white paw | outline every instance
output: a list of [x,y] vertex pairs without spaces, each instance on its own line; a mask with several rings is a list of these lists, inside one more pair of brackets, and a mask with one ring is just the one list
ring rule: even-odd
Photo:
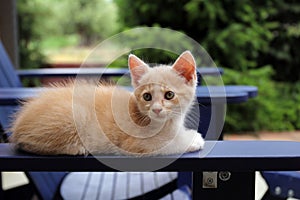
[[188,149],[186,150],[189,152],[197,151],[204,148],[204,144],[205,142],[201,135],[202,134],[200,134],[195,131],[193,135],[192,142]]

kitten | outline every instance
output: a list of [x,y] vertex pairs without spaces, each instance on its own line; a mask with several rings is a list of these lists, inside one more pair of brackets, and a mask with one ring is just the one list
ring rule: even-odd
[[187,51],[182,53],[172,66],[162,65],[151,68],[135,55],[129,55],[128,63],[134,89],[133,93],[116,86],[100,84],[96,86],[85,82],[65,84],[44,91],[37,97],[25,103],[18,113],[16,113],[11,129],[13,133],[9,140],[23,150],[34,153],[50,155],[63,154],[78,155],[91,153],[96,154],[117,154],[141,156],[146,155],[178,154],[203,149],[204,141],[201,135],[194,130],[189,130],[184,127],[184,119],[193,102],[197,83],[196,64],[191,53]]

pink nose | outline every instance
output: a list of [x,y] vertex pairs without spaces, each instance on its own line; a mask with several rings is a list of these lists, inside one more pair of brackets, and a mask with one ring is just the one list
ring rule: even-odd
[[158,115],[162,110],[161,108],[157,109],[152,109],[152,111]]

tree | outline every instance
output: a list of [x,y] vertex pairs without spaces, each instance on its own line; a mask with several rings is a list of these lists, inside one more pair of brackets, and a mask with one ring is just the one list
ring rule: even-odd
[[300,79],[300,56],[299,58],[300,50],[298,47],[300,44],[300,5],[299,1],[291,0],[288,1],[282,0],[269,1],[249,0],[236,1],[232,0],[217,0],[213,1],[197,0],[183,0],[179,1],[173,0],[163,1],[155,0],[151,1],[141,0],[129,1],[131,0],[115,0],[120,9],[121,22],[127,27],[140,26],[152,26],[156,25],[182,31],[197,41],[206,48],[218,65],[229,68],[235,69],[241,71],[245,71],[251,68],[256,68],[271,65],[275,70],[274,79],[282,81],[296,81]]
[[[205,47],[209,53],[219,65],[240,70],[246,70],[250,67],[256,67],[259,54],[268,50],[268,45],[273,36],[271,31],[275,24],[266,20],[268,17],[268,12],[275,12],[271,9],[267,11],[262,5],[257,4],[250,0],[238,1],[227,0],[225,1],[209,1],[189,0],[175,1],[177,0],[159,1],[151,1],[137,0],[133,3],[129,4],[129,0],[125,1],[117,0],[119,7],[121,17],[125,26],[134,26],[141,25],[152,26],[158,24],[162,27],[165,27],[184,32]],[[234,54],[232,52],[239,52]]]
[[53,16],[52,20],[55,20],[57,29],[55,30],[64,34],[69,34],[76,33],[80,36],[81,40],[81,45],[90,45],[98,40],[103,39],[113,34],[118,30],[117,19],[117,12],[116,7],[113,2],[105,0],[78,0],[74,1],[74,0],[55,1],[51,0],[46,3],[53,5]]
[[[300,79],[300,47],[300,2],[295,0],[278,0],[270,1],[248,0],[216,0],[212,1],[202,0],[183,0],[179,1],[173,0],[162,1],[156,0],[149,1],[143,0],[115,0],[120,9],[121,22],[126,28],[137,26],[159,26],[182,31],[199,42],[207,50],[218,66],[227,68],[224,77],[225,84],[242,84],[257,85],[260,91],[259,96],[244,106],[228,106],[231,114],[226,117],[226,124],[225,131],[271,130],[291,130],[300,128],[300,107],[294,103],[299,101]],[[293,82],[292,84],[280,83],[275,81]]]
[[19,45],[20,55],[20,64],[21,68],[37,68],[41,66],[44,61],[44,57],[42,53],[39,45],[41,38],[40,29],[38,28],[41,20],[46,12],[46,10],[34,1],[30,0],[20,0],[17,2],[18,20]]
[[273,67],[276,72],[273,77],[277,81],[281,81],[294,83],[300,80],[300,56],[299,58],[300,50],[300,21],[299,23],[300,15],[300,1],[290,0],[286,1],[282,0],[275,0],[277,1],[272,1],[272,5],[275,11],[269,16],[269,20],[275,21],[279,24],[273,31],[273,38],[269,44],[269,50],[265,54],[261,54],[259,61],[261,64],[266,63],[270,63]]

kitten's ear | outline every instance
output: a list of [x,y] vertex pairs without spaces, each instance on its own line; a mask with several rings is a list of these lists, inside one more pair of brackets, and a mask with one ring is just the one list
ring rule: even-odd
[[197,78],[196,71],[196,63],[190,51],[185,51],[179,56],[173,65],[173,69],[175,70],[187,80],[188,83],[191,80],[195,80],[195,82]]
[[133,87],[137,87],[139,85],[139,81],[143,75],[147,72],[148,72],[148,65],[145,63],[140,59],[136,56],[132,54],[130,54],[128,60],[128,65],[130,70],[132,81],[132,83]]

